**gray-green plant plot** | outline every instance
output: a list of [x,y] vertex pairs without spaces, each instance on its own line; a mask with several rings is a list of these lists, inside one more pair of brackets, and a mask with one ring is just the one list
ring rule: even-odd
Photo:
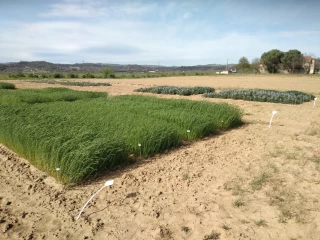
[[314,100],[315,96],[303,92],[297,91],[286,91],[284,92],[271,90],[248,89],[250,90],[223,90],[218,93],[213,92],[211,93],[205,93],[203,97],[210,98],[237,99],[245,100],[247,101],[268,102],[288,104],[299,104],[313,100]]
[[94,176],[99,172],[129,162],[130,158],[140,156],[146,157],[173,147],[181,145],[183,140],[192,141],[203,137],[241,124],[242,112],[237,108],[227,104],[216,104],[204,102],[185,100],[160,99],[153,97],[127,95],[129,96],[107,97],[102,93],[72,91],[67,89],[44,89],[42,90],[1,90],[0,99],[0,142],[29,160],[32,164],[54,176],[63,183],[77,183]]
[[186,87],[168,86],[157,86],[153,87],[145,88],[141,88],[134,90],[137,92],[147,92],[159,94],[181,95],[187,96],[192,95],[208,93],[214,92],[215,90],[214,88],[210,87],[204,87],[200,86],[192,87]]

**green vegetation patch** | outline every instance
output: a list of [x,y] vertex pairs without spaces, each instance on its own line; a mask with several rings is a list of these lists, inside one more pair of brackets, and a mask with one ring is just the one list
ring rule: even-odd
[[15,89],[15,85],[11,83],[4,82],[0,82],[0,89]]
[[223,90],[218,93],[205,93],[203,97],[212,98],[237,99],[249,101],[266,102],[281,103],[288,104],[299,104],[313,100],[315,96],[298,91],[285,91],[285,92],[270,90],[248,89],[250,90]]
[[92,86],[111,86],[111,84],[106,82],[107,83],[97,82],[86,82],[68,81],[59,81],[52,79],[46,79],[42,80],[37,80],[27,81],[30,82],[39,83],[56,84],[64,85],[69,86],[85,86],[83,87]]
[[211,93],[215,91],[215,89],[211,87],[204,87],[200,86],[192,87],[186,87],[166,86],[156,86],[154,87],[145,88],[141,88],[134,90],[137,92],[147,92],[159,94],[163,94],[180,95],[185,95],[185,96],[198,94]]
[[[119,96],[108,98],[85,98],[81,100],[71,102],[67,101],[55,101],[31,104],[26,101],[14,101],[9,104],[4,104],[0,100],[0,142],[28,159],[32,164],[54,176],[63,183],[78,183],[94,176],[102,170],[128,163],[130,159],[141,155],[145,157],[161,152],[167,149],[181,145],[183,140],[192,141],[216,132],[233,127],[242,123],[241,119],[242,115],[241,111],[237,108],[227,104],[215,104],[204,102],[185,100],[159,99],[154,97],[140,96]],[[29,92],[32,96],[33,91],[43,91],[43,95],[50,95],[50,90],[44,90],[22,91],[25,98]],[[56,168],[61,168],[57,172]]]
[[106,97],[107,95],[106,93],[90,92],[81,91],[77,91],[65,88],[48,88],[46,89],[25,89],[12,91],[2,90],[0,88],[0,104],[8,104],[27,103],[31,104],[40,103],[44,103],[60,101],[66,101],[70,102],[83,99],[94,98]]

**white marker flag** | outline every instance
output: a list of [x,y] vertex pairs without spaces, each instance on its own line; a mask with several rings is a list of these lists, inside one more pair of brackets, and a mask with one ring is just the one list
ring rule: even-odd
[[106,182],[97,192],[93,194],[90,198],[85,204],[81,210],[79,214],[76,219],[77,220],[78,220],[83,211],[89,202],[102,190],[106,187],[109,186],[113,185],[114,181],[115,180],[110,180]]
[[274,116],[277,112],[278,111],[272,111],[272,114],[269,125],[269,128],[271,128],[272,121]]

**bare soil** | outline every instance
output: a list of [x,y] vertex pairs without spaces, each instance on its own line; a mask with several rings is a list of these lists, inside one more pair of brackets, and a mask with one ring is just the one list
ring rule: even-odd
[[[245,123],[242,127],[213,136],[154,157],[141,160],[127,168],[115,171],[85,185],[67,189],[51,178],[5,147],[0,144],[0,239],[172,239],[320,239],[320,103],[313,108],[313,102],[296,105],[290,105],[219,99],[204,99],[200,96],[175,96],[161,95],[157,97],[179,98],[215,102],[226,102],[239,106],[244,112]],[[113,85],[109,87],[69,87],[75,89],[107,92],[111,95],[132,94],[134,89],[146,86],[160,85],[193,86],[197,85],[210,86],[220,89],[227,88],[258,88],[282,90],[298,90],[320,95],[320,77],[271,76],[261,75],[255,76],[173,77],[174,78],[107,80]],[[91,201],[78,221],[74,220],[84,204],[108,179],[114,179],[114,185],[103,190]],[[18,88],[32,88],[55,87],[60,85],[37,84],[20,81],[8,81],[15,83]],[[268,128],[272,110],[278,111],[274,118],[272,127]],[[101,82],[106,80],[93,79],[89,81]]]

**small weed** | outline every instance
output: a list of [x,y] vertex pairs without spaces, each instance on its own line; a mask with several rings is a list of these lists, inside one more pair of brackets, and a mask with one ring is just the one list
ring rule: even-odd
[[68,182],[67,184],[66,182],[65,188],[68,189],[69,189],[75,186],[77,184]]
[[188,180],[189,178],[189,174],[188,173],[184,173],[183,176],[183,180]]
[[310,136],[320,136],[320,123],[316,122],[312,122],[308,129],[307,129],[305,133]]
[[314,155],[311,157],[309,157],[309,161],[310,160],[318,164],[320,164],[320,155]]
[[251,183],[251,186],[253,190],[259,190],[269,181],[270,175],[265,172],[263,172],[258,175],[259,176],[254,177],[254,178]]
[[269,155],[274,158],[276,158],[283,154],[284,151],[283,148],[277,145],[276,145],[274,150],[269,152]]
[[308,220],[308,214],[309,208],[307,199],[303,195],[296,191],[294,186],[288,186],[277,184],[275,184],[270,192],[265,193],[270,197],[269,205],[277,206],[280,211],[279,218],[279,223],[285,223],[289,220],[294,218],[296,222],[302,223],[306,223]]
[[165,239],[172,239],[172,234],[171,230],[164,227],[160,226],[160,238]]
[[40,176],[40,180],[43,180],[47,178],[49,176],[47,174],[43,174]]
[[244,220],[241,220],[241,223],[244,224],[249,224],[251,222],[246,220],[242,219]]
[[286,152],[285,156],[287,160],[288,159],[297,160],[297,156],[298,158],[297,153],[293,152]]
[[243,179],[239,178],[236,178],[230,181],[225,182],[223,186],[224,186],[224,189],[228,191],[232,190],[232,195],[243,195],[245,191],[242,187],[244,185],[243,183]]
[[186,233],[187,233],[191,231],[191,228],[190,228],[186,226],[182,226],[181,229],[181,231],[185,232]]
[[255,221],[255,223],[259,228],[261,226],[266,227],[267,226],[267,222],[268,221],[261,219],[257,221]]
[[211,234],[207,235],[204,236],[203,240],[216,240],[220,239],[220,236],[221,234],[215,231],[212,231]]
[[288,220],[294,217],[293,209],[290,209],[286,207],[282,208],[281,208],[280,212],[279,221],[281,223],[287,223]]
[[233,202],[233,206],[238,207],[238,208],[245,205],[244,201],[243,200],[239,198],[240,199],[238,199]]
[[231,229],[231,227],[230,227],[226,224],[224,224],[220,227],[223,229],[227,231]]
[[273,173],[278,173],[279,172],[279,168],[273,163],[268,163],[267,167],[271,168],[273,171]]

